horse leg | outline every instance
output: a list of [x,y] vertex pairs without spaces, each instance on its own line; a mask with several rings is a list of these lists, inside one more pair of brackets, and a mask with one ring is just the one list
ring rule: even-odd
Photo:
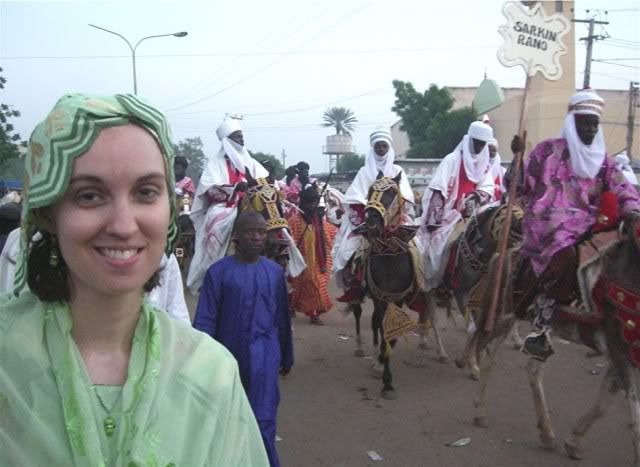
[[419,337],[419,349],[428,349],[427,340],[427,311],[419,311],[418,327]]
[[[486,390],[492,368],[497,351],[507,337],[506,331],[492,335],[485,347],[478,349],[477,352],[489,350],[487,357],[480,361],[479,382],[476,394],[473,402],[474,406],[474,412],[473,425],[480,427],[487,427],[486,404]],[[486,332],[479,329],[476,334],[476,339],[479,339],[479,333]]]
[[472,334],[468,335],[462,357],[455,361],[457,367],[461,369],[468,367],[470,370],[470,378],[477,381],[479,378],[479,374],[480,370],[478,366],[477,353],[477,331]]
[[[374,337],[374,357],[377,351],[379,355],[373,359],[373,367],[376,372],[382,372],[383,370],[385,346],[384,348],[383,324],[384,312],[378,304],[377,300],[374,300],[374,309],[371,320],[371,324]],[[380,334],[382,338],[382,342],[380,343],[378,338]]]
[[[372,317],[371,325],[372,327],[373,339],[373,343],[374,349],[378,347],[379,343],[379,329],[381,333],[382,327],[382,318],[380,317],[376,317],[375,308],[375,301],[374,303],[374,314]],[[377,321],[379,318],[379,324]]]
[[440,363],[449,363],[449,357],[445,349],[442,341],[440,335],[438,328],[438,317],[437,310],[433,308],[430,318],[436,342],[438,359]]
[[629,377],[628,400],[631,417],[631,423],[630,427],[632,432],[632,438],[634,450],[634,466],[639,467],[640,465],[640,387],[638,379],[640,370],[631,364],[628,365]]
[[602,382],[600,388],[595,404],[586,414],[581,417],[574,427],[571,436],[564,441],[564,447],[567,454],[571,459],[582,460],[582,441],[584,437],[593,424],[604,415],[614,400],[614,396],[620,389],[617,379],[617,375],[612,366],[609,366]]
[[383,382],[382,396],[384,399],[391,400],[397,398],[395,390],[392,385],[392,376],[390,368],[390,361],[391,343],[388,343],[383,337],[381,340],[381,352],[383,352],[383,360],[384,368],[382,380]]
[[353,354],[357,357],[364,357],[364,351],[362,347],[362,341],[360,329],[360,321],[362,313],[362,308],[360,304],[354,304],[350,305],[353,312],[355,318],[356,330],[356,348]]
[[517,319],[513,325],[509,334],[511,341],[513,345],[515,350],[520,350],[523,344],[523,340],[519,334],[518,323]]
[[555,437],[551,424],[549,413],[544,394],[543,383],[543,373],[544,363],[538,360],[533,359],[529,359],[527,370],[530,384],[533,394],[534,404],[536,412],[538,428],[540,433],[540,438],[543,445],[547,450],[552,450]]

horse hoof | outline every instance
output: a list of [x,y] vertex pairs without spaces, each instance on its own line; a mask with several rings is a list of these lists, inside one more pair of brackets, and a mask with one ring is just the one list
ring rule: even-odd
[[449,357],[445,355],[442,355],[437,358],[438,363],[447,364],[449,363]]
[[365,355],[365,353],[363,349],[361,348],[357,348],[356,350],[355,348],[354,355],[356,357],[364,357]]
[[572,459],[577,460],[582,460],[583,458],[582,452],[578,446],[572,443],[570,439],[566,439],[564,443],[564,446],[566,454]]
[[395,390],[392,389],[388,390],[383,389],[382,392],[382,398],[386,400],[392,400],[396,399],[397,396]]
[[463,369],[465,366],[462,360],[460,359],[456,359],[455,362],[456,367],[460,369]]
[[475,381],[479,381],[479,372],[472,370],[472,371],[469,375],[470,379],[474,380]]
[[541,434],[540,437],[541,442],[543,446],[546,451],[553,451],[555,447],[554,443],[555,437],[552,435],[547,435]]
[[522,347],[524,343],[524,341],[520,339],[521,340],[514,340],[513,343],[513,349],[519,351]]
[[473,425],[477,427],[483,428],[487,428],[488,426],[486,416],[475,416],[473,420]]
[[381,374],[384,370],[384,366],[383,365],[378,363],[379,362],[374,362],[372,366],[373,370],[377,373]]
[[419,345],[419,349],[423,349],[424,350],[428,349],[428,344],[425,342],[421,342]]

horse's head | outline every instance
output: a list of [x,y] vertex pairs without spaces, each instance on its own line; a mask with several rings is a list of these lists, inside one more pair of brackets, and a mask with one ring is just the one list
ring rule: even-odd
[[399,185],[401,179],[402,171],[394,178],[382,176],[380,173],[378,178],[370,188],[367,197],[367,203],[365,209],[365,222],[367,229],[367,234],[369,238],[373,238],[381,236],[387,224],[400,224],[404,206],[404,201],[400,193]]
[[267,239],[265,255],[272,259],[280,256],[287,245],[279,234],[280,230],[284,228],[288,228],[288,224],[284,216],[284,212],[280,192],[265,178],[254,179],[247,171],[247,178],[248,188],[241,204],[241,211],[249,210],[253,210],[261,214],[266,221],[268,234]]

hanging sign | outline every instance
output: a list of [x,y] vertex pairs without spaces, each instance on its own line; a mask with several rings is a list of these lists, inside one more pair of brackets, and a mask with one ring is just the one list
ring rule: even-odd
[[507,24],[500,26],[499,31],[505,39],[503,46],[498,50],[498,59],[503,66],[510,67],[521,65],[530,77],[540,71],[547,80],[559,80],[562,76],[562,68],[560,64],[560,57],[568,51],[563,42],[563,36],[570,31],[571,25],[570,21],[562,14],[545,15],[541,2],[536,3],[530,8],[519,2],[506,2],[503,7],[503,13],[507,20]]

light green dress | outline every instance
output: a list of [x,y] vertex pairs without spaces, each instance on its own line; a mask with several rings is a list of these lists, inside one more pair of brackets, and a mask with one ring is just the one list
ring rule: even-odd
[[151,467],[186,466],[215,466],[226,467],[269,466],[259,430],[241,385],[235,360],[224,348],[206,335],[171,319],[165,312],[155,309],[145,300],[135,332],[127,379],[117,400],[119,387],[98,388],[104,401],[115,406],[111,412],[116,424],[113,435],[107,438],[103,425],[106,414],[98,401],[77,348],[70,334],[71,324],[68,306],[41,302],[28,290],[16,297],[8,294],[0,296],[0,466],[147,466]]

